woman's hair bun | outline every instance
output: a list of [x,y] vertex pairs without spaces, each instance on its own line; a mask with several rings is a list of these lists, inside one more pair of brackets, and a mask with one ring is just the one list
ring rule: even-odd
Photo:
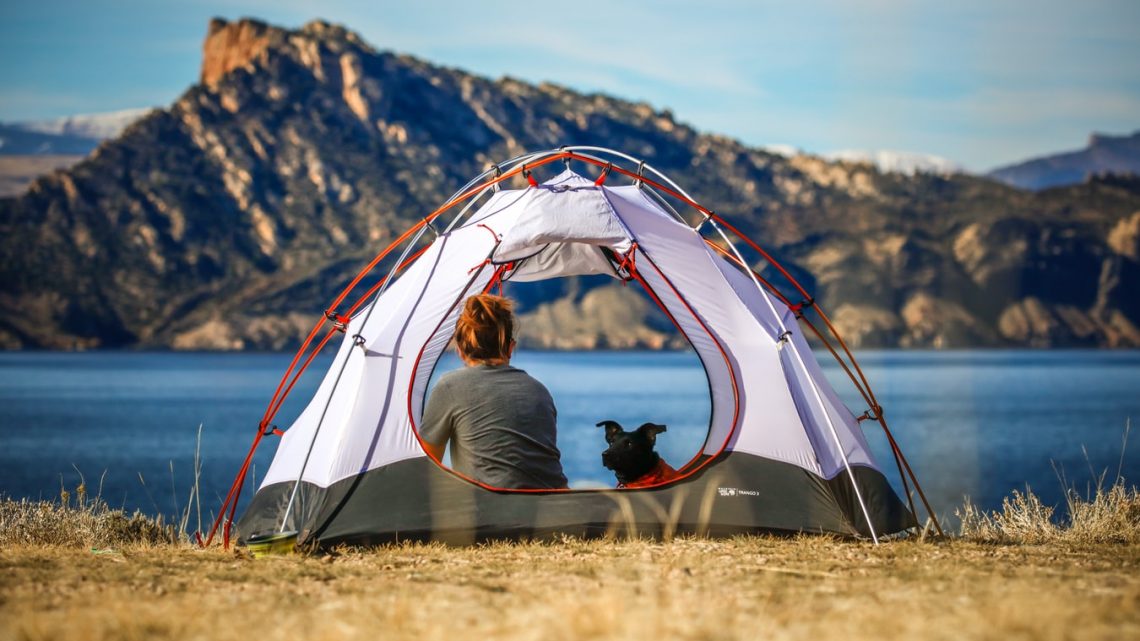
[[482,294],[468,297],[456,325],[455,336],[457,349],[464,360],[475,362],[496,361],[506,361],[510,354],[510,344],[514,337],[514,327],[513,304],[509,299],[491,294]]

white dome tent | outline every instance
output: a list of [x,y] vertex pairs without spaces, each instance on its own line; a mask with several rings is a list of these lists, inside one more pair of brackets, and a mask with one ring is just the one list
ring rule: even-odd
[[[859,418],[846,408],[827,382],[800,328],[799,319],[816,331],[804,312],[812,308],[834,330],[807,293],[757,245],[646,163],[611,150],[592,147],[569,147],[525,155],[492,167],[389,246],[348,285],[309,335],[270,403],[252,447],[208,539],[222,526],[226,544],[251,455],[263,438],[273,433],[282,437],[271,466],[237,526],[241,541],[295,532],[299,544],[367,544],[410,539],[464,543],[493,538],[541,537],[561,533],[590,537],[620,527],[640,533],[687,532],[721,535],[760,531],[825,532],[877,538],[917,526],[913,509],[899,500],[869,450],[859,423],[868,416],[884,426],[909,502],[913,473],[889,432],[869,385],[838,335],[834,336],[858,373],[858,378],[821,333],[816,332],[844,367],[872,409]],[[534,281],[582,274],[604,274],[639,283],[691,344],[708,376],[711,404],[709,432],[700,452],[679,469],[680,479],[648,488],[600,490],[507,490],[483,485],[443,466],[423,449],[417,431],[431,374],[450,339],[464,299],[504,282]],[[284,397],[316,353],[339,332],[345,336],[329,370],[309,404],[286,431],[271,425]],[[805,297],[796,305],[750,268],[726,229],[774,264]],[[337,309],[390,252],[403,250],[390,271],[342,315]],[[540,184],[531,170],[564,161],[563,172]],[[598,179],[588,179],[573,170],[575,165],[600,168]],[[519,174],[528,180],[523,189],[500,188]],[[671,201],[696,213],[692,224],[676,211]],[[447,227],[438,223],[443,212],[459,210]]]

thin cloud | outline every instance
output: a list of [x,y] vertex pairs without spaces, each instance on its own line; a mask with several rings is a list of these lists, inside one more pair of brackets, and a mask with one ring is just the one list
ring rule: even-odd
[[[775,4],[744,0],[697,3],[675,0],[647,3],[615,0],[599,6],[521,5],[515,0],[424,2],[332,0],[317,5],[299,0],[193,0],[168,6],[134,0],[125,4],[84,3],[65,11],[45,0],[41,4],[14,6],[11,26],[23,40],[67,44],[16,51],[43,57],[44,65],[9,67],[0,113],[78,109],[99,111],[132,106],[122,100],[170,70],[180,55],[188,61],[174,76],[193,75],[208,18],[252,16],[294,28],[318,17],[353,28],[378,49],[391,49],[491,77],[508,75],[533,82],[548,81],[586,91],[599,91],[673,110],[677,117],[702,130],[737,137],[754,146],[779,140],[810,150],[904,148],[945,156],[973,168],[983,168],[1025,152],[1042,153],[1082,139],[1094,128],[1119,131],[1140,126],[1140,4],[1134,0],[1041,0],[1014,3],[977,0],[947,3],[820,0]],[[93,23],[125,26],[118,41],[107,43],[97,58],[118,56],[129,63],[118,67],[96,64],[81,45],[87,13]],[[172,78],[137,104],[167,101],[196,78]],[[72,91],[95,73],[101,83],[88,100]]]
[[[468,16],[461,15],[452,23],[444,22],[426,31],[394,29],[382,20],[369,20],[355,26],[368,41],[380,48],[393,48],[422,57],[444,57],[447,62],[494,74],[546,80],[568,85],[563,74],[605,74],[612,78],[635,78],[658,85],[663,91],[690,90],[719,92],[742,97],[755,97],[763,94],[751,79],[737,70],[733,61],[722,48],[699,45],[678,37],[676,28],[661,31],[645,24],[651,18],[641,15],[631,31],[629,22],[621,20],[621,5],[608,7],[604,21],[587,16],[565,16],[556,21],[538,12],[517,12],[513,3],[511,20],[487,20],[494,12],[480,14],[486,22],[467,23]],[[495,61],[503,67],[497,74],[486,61]]]

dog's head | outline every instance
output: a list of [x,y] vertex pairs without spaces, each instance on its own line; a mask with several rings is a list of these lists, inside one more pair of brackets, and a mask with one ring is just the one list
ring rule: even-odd
[[634,482],[652,470],[659,460],[659,456],[654,450],[656,435],[666,431],[666,426],[652,423],[645,423],[636,430],[627,433],[617,421],[606,420],[596,424],[599,427],[604,427],[606,440],[609,446],[602,454],[603,465],[614,472],[619,482],[623,484]]

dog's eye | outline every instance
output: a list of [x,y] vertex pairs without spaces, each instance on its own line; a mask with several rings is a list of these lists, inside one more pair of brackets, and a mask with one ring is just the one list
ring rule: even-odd
[[627,448],[631,448],[632,446],[632,442],[627,441],[625,444],[626,449]]

